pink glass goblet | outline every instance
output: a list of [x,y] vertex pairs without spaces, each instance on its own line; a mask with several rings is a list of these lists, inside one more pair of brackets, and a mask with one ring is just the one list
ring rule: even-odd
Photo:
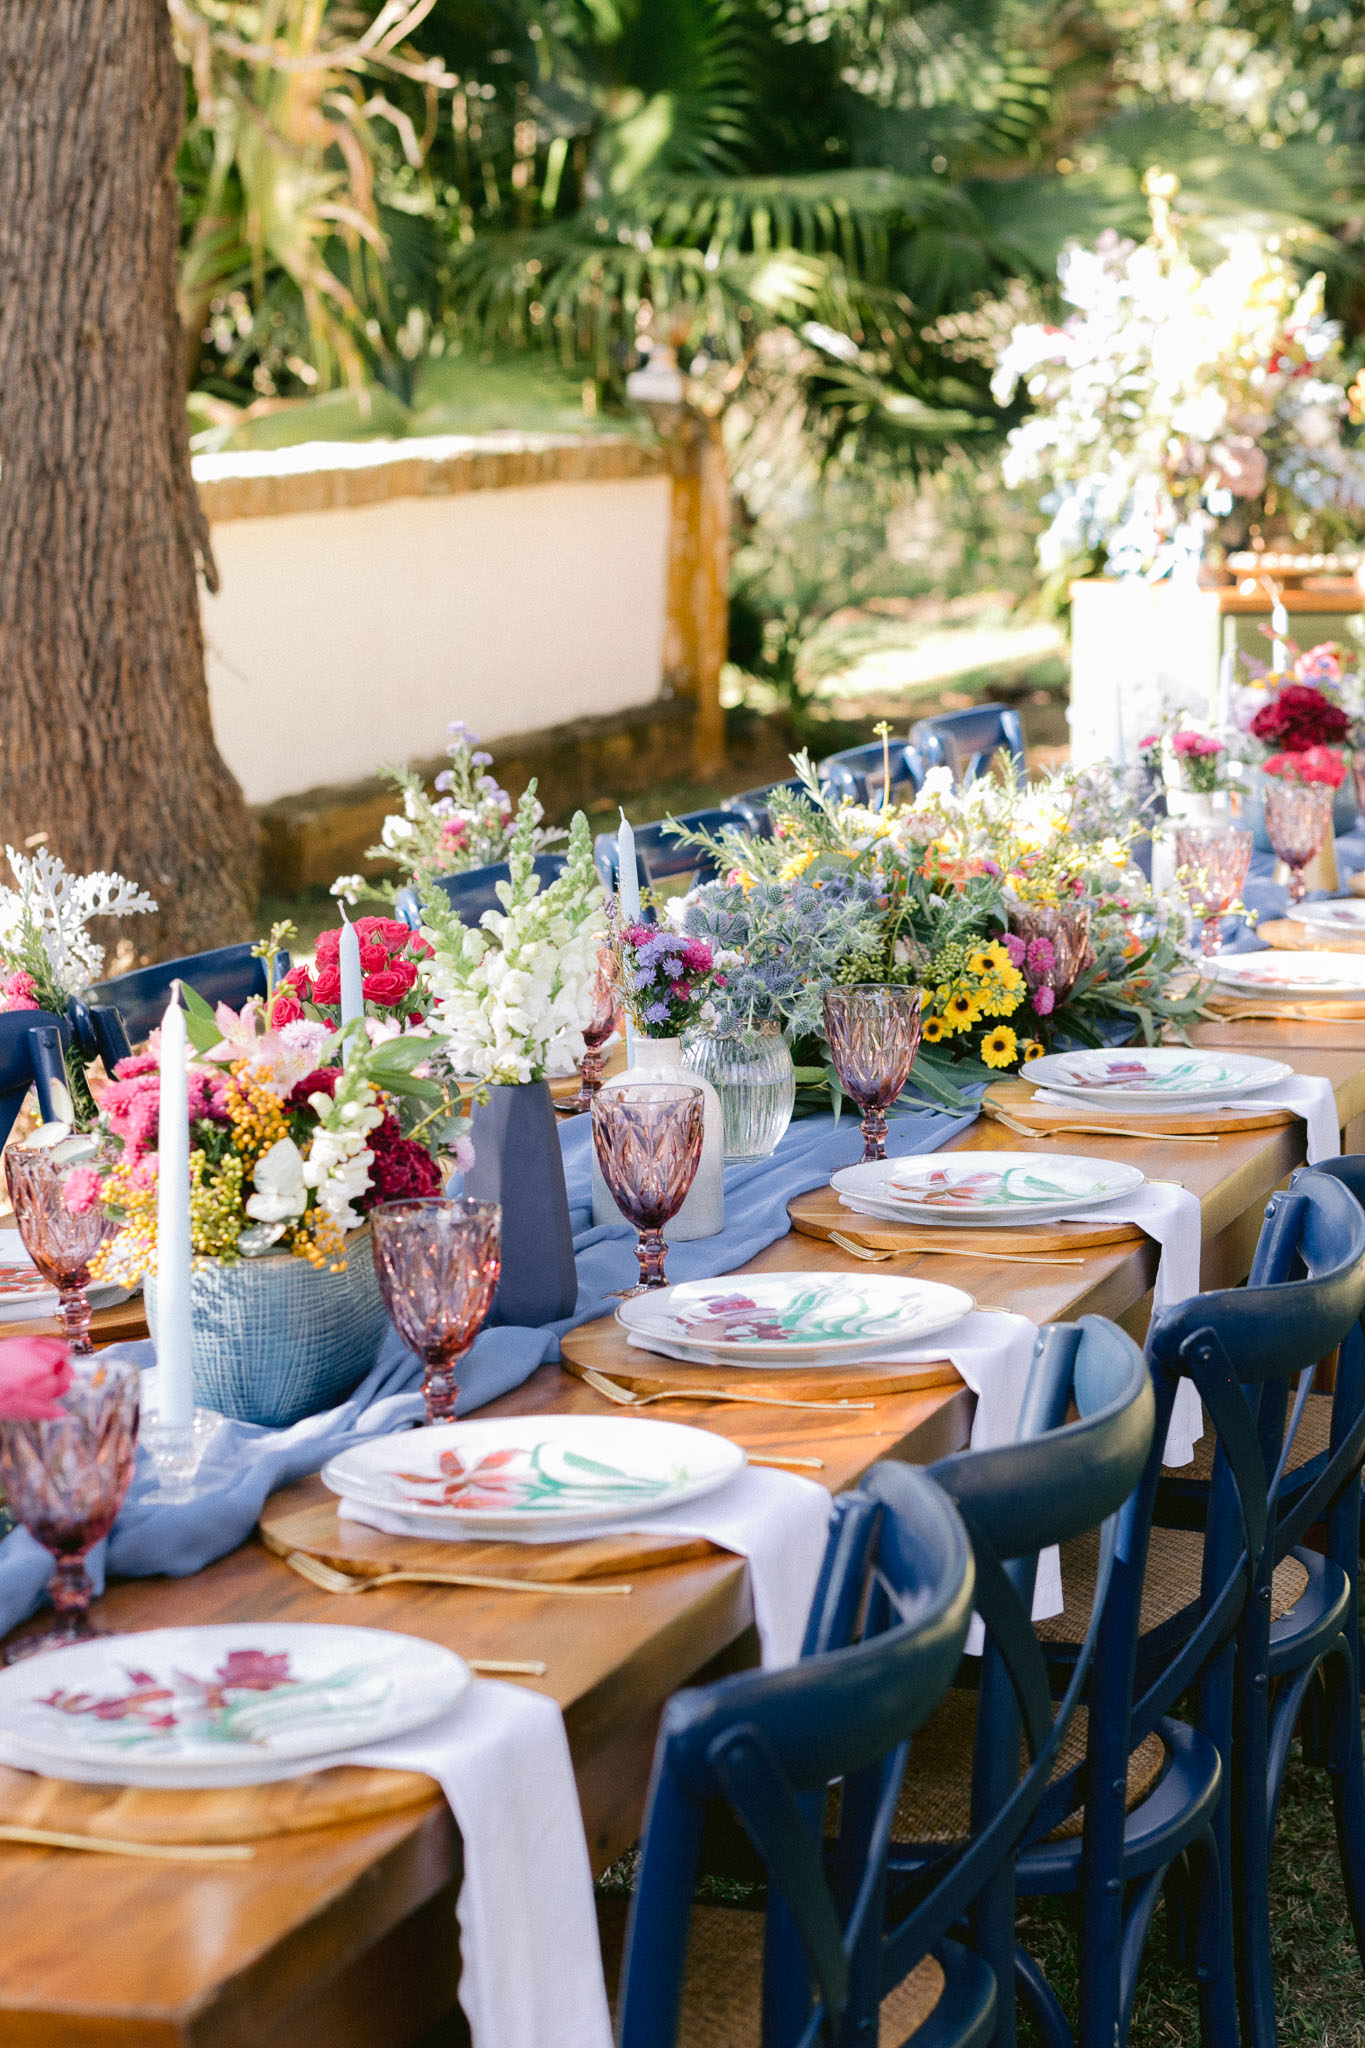
[[1241,892],[1249,870],[1254,837],[1248,828],[1228,824],[1213,826],[1181,826],[1176,833],[1177,866],[1189,872],[1192,909],[1201,920],[1201,951],[1206,958],[1216,954],[1222,942],[1221,918]]
[[832,1058],[844,1090],[862,1111],[863,1161],[885,1160],[886,1110],[902,1093],[919,1047],[921,1033],[920,990],[898,985],[856,984],[828,989],[823,998],[824,1023]]
[[55,1627],[40,1635],[22,1637],[6,1652],[6,1662],[102,1633],[88,1616],[94,1590],[84,1562],[91,1548],[108,1533],[127,1492],[135,1466],[140,1376],[135,1362],[95,1354],[73,1360],[73,1379],[60,1401],[62,1416],[47,1420],[0,1421],[0,1478],[11,1513],[53,1556],[57,1570],[48,1590],[58,1617]]
[[64,1165],[53,1158],[53,1148],[19,1146],[5,1151],[6,1181],[23,1244],[41,1275],[58,1289],[62,1333],[74,1354],[91,1355],[89,1286],[91,1260],[117,1227],[99,1202],[79,1213],[66,1206],[66,1180],[76,1161]]
[[1053,997],[1047,1008],[1035,1002],[1038,1015],[1049,1015],[1067,1001],[1086,963],[1089,944],[1089,906],[1057,907],[1023,903],[1008,910],[1008,931],[1024,943],[1026,949],[1022,967],[1032,993],[1046,987]]
[[1350,754],[1349,759],[1354,790],[1361,824],[1365,824],[1365,751],[1356,750]]
[[588,1110],[601,1085],[603,1060],[602,1048],[616,1026],[618,1010],[618,998],[611,972],[610,961],[605,949],[601,949],[589,990],[593,1006],[591,1016],[583,1028],[584,1052],[580,1065],[580,1089],[564,1106],[566,1112],[580,1112]]
[[637,1256],[641,1278],[632,1294],[666,1286],[663,1227],[679,1211],[694,1181],[701,1158],[704,1127],[704,1099],[700,1089],[683,1084],[639,1082],[614,1086],[595,1095],[592,1105],[594,1147],[605,1185],[624,1216],[638,1228]]
[[404,1341],[425,1360],[424,1391],[427,1423],[454,1420],[458,1390],[458,1366],[489,1312],[500,1275],[501,1205],[463,1198],[422,1197],[381,1203],[370,1214],[376,1274],[388,1312]]
[[1263,812],[1266,832],[1276,856],[1289,868],[1289,899],[1294,905],[1302,901],[1306,893],[1306,883],[1303,871],[1322,846],[1331,824],[1335,791],[1329,783],[1299,781],[1279,776],[1262,777]]

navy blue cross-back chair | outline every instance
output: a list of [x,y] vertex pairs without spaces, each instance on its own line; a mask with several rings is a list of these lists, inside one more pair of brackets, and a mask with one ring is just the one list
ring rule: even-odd
[[[264,995],[267,985],[264,961],[255,957],[249,941],[143,967],[94,986],[84,998],[73,998],[68,1010],[79,1047],[88,1060],[100,1056],[108,1073],[159,1025],[169,1000],[171,984],[178,978],[212,1006],[222,1001],[237,1010],[253,996]],[[289,970],[289,956],[282,952],[275,957],[277,978]]]
[[[679,840],[676,827],[714,834],[727,829],[734,830],[741,822],[737,816],[716,806],[633,827],[638,878],[642,892],[665,881],[682,878],[706,881],[714,879],[719,871],[716,862],[702,849]],[[599,833],[594,842],[594,860],[603,885],[612,894],[619,888],[619,852],[617,832]],[[654,913],[646,905],[643,912],[645,923],[654,921]]]
[[0,1146],[5,1143],[31,1086],[35,1088],[42,1121],[52,1121],[65,1106],[60,1097],[54,1102],[52,1091],[55,1083],[64,1091],[67,1085],[63,1049],[70,1028],[66,1019],[42,1010],[0,1013]]
[[1022,725],[1016,710],[995,702],[920,719],[911,729],[911,741],[919,750],[927,767],[947,766],[960,786],[984,772],[995,754],[1005,751],[1011,758],[1021,783],[1028,771]]
[[[1332,1332],[1320,1330],[1305,1346],[1294,1332],[1298,1381],[1274,1358],[1273,1339],[1287,1334],[1303,1286],[1360,1265],[1365,1248],[1365,1157],[1334,1160],[1296,1176],[1289,1191],[1271,1197],[1249,1285],[1278,1287],[1283,1305],[1269,1322],[1270,1356],[1230,1352],[1247,1387],[1266,1490],[1267,1536],[1237,1640],[1233,1734],[1233,1893],[1244,2042],[1251,2048],[1270,2048],[1276,2038],[1269,1899],[1269,1872],[1281,1785],[1296,1727],[1309,1757],[1325,1765],[1331,1782],[1340,1866],[1358,1952],[1365,1965],[1365,1752],[1361,1740],[1358,1590],[1362,1459],[1365,1455],[1365,1346],[1360,1321],[1365,1285],[1356,1286],[1356,1318],[1340,1337],[1332,1393],[1313,1392],[1314,1367],[1333,1347]],[[1206,1513],[1217,1466],[1206,1456],[1194,1481],[1168,1473],[1162,1495],[1168,1517],[1197,1525]]]
[[[1074,2037],[1059,2003],[1031,1957],[1019,1954],[1020,1983],[1045,2048],[1118,2048],[1126,2041],[1142,1955],[1157,1901],[1166,1890],[1174,1947],[1196,1976],[1206,2048],[1239,2048],[1238,1987],[1244,1972],[1243,1914],[1252,1884],[1241,1866],[1248,1840],[1238,1816],[1242,1768],[1259,1777],[1264,1802],[1264,1745],[1245,1732],[1237,1703],[1245,1634],[1290,1605],[1310,1566],[1290,1581],[1276,1552],[1273,1487],[1258,1432],[1282,1441],[1288,1388],[1356,1326],[1365,1294],[1365,1217],[1341,1189],[1324,1183],[1300,1199],[1276,1196],[1247,1288],[1199,1295],[1155,1316],[1146,1345],[1156,1404],[1153,1446],[1141,1484],[1121,1517],[1115,1570],[1104,1602],[1092,1592],[1097,1568],[1083,1543],[1062,1548],[1065,1613],[1040,1625],[1058,1686],[1075,1666],[1077,1616],[1102,1606],[1099,1646],[1088,1695],[1087,1752],[1069,1796],[1085,1809],[1081,1835],[1030,1843],[1016,1870],[1020,1895],[1075,1894],[1079,1905],[1080,2023]],[[1167,1432],[1180,1379],[1192,1380],[1205,1410],[1204,1485],[1162,1467]]]
[[[676,1695],[665,1709],[656,1748],[638,1880],[631,1904],[617,2020],[619,2048],[674,2048],[683,2011],[690,1930],[703,1948],[719,1942],[725,1996],[735,2004],[735,2043],[756,2037],[753,2011],[745,2009],[761,1974],[764,2048],[876,2040],[887,1969],[880,1876],[889,1824],[910,1738],[948,1686],[960,1661],[973,1603],[973,1562],[962,1522],[942,1492],[922,1472],[892,1467],[880,1494],[851,1493],[838,1501],[802,1660],[784,1669],[732,1677]],[[693,1910],[692,1897],[707,1814],[717,1802],[734,1812],[769,1873],[766,1931],[757,1913]],[[956,1949],[949,1954],[942,1999],[968,2024],[944,2035],[944,2042],[982,2048],[989,2039],[994,1991],[987,1973]],[[833,1860],[822,1854],[828,1789],[837,1779],[843,1788]]]
[[[996,2045],[1011,2048],[1015,2040],[1015,1861],[1074,1812],[1077,1800],[1073,1722],[1089,1678],[1110,1574],[1116,1567],[1123,1510],[1149,1461],[1155,1403],[1149,1374],[1138,1347],[1116,1326],[1097,1316],[1047,1327],[1039,1335],[1015,1443],[943,1459],[929,1470],[955,1501],[971,1535],[976,1571],[975,1603],[986,1629],[977,1677],[951,1693],[931,1723],[905,1781],[889,1857],[887,1921],[910,1950],[965,1917],[972,1949],[989,1964],[997,1984]],[[1039,1551],[1081,1538],[1095,1546],[1097,1597],[1065,1682],[1055,1689],[1032,1609]]]
[[773,835],[773,821],[768,799],[776,792],[783,792],[795,798],[806,795],[805,786],[799,778],[791,778],[751,789],[726,798],[721,806],[722,811],[730,815],[731,822],[738,822],[755,839],[770,839]]
[[886,765],[889,754],[890,777],[889,801],[911,801],[923,784],[926,765],[917,746],[903,741],[892,742],[886,751],[880,740],[831,755],[819,763],[819,776],[837,798],[864,804],[881,799],[886,777]]
[[[498,884],[510,882],[510,866],[506,863],[495,863],[477,867],[460,873],[433,878],[426,886],[442,892],[462,923],[476,927],[485,911],[503,908],[495,890]],[[422,903],[417,891],[409,886],[398,891],[395,901],[396,916],[417,931],[422,923]],[[567,861],[562,854],[545,853],[535,856],[533,865],[542,892],[563,873]]]

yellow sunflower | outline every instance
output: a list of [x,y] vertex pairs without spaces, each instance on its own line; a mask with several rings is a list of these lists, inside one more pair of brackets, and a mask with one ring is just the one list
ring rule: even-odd
[[948,1035],[944,1020],[936,1014],[929,1014],[922,1020],[921,1037],[925,1043],[934,1044],[939,1043]]
[[1022,1057],[1024,1063],[1029,1063],[1043,1056],[1044,1048],[1042,1042],[1035,1039],[1025,1039],[1022,1044]]
[[1008,1025],[998,1024],[981,1043],[980,1051],[983,1061],[992,1068],[1005,1068],[1014,1064],[1017,1054],[1018,1041],[1015,1033]]
[[974,995],[959,987],[950,994],[944,1007],[944,1018],[950,1029],[957,1031],[966,1030],[980,1020],[980,1006]]
[[795,881],[816,860],[816,852],[813,847],[791,854],[779,867],[779,879],[783,881]]
[[991,958],[986,950],[978,950],[969,956],[967,965],[970,972],[981,979],[989,975],[992,964]]

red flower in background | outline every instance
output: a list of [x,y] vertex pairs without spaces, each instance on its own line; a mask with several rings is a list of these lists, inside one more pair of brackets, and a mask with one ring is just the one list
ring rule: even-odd
[[1263,774],[1297,782],[1328,784],[1334,788],[1340,787],[1345,779],[1347,770],[1344,758],[1329,746],[1313,746],[1301,750],[1278,752],[1261,764]]
[[1315,747],[1325,747],[1342,741],[1349,731],[1350,721],[1346,713],[1330,702],[1322,691],[1310,685],[1293,683],[1283,687],[1256,715],[1251,724],[1252,733],[1266,744],[1281,751],[1296,753]]

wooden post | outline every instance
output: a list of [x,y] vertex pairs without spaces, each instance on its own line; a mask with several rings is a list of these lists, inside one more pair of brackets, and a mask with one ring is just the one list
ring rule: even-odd
[[688,408],[657,408],[656,419],[669,438],[673,452],[672,505],[664,666],[664,686],[674,695],[694,700],[693,771],[703,779],[721,772],[725,762],[724,716],[720,700],[720,678],[728,644],[729,478],[720,422]]

